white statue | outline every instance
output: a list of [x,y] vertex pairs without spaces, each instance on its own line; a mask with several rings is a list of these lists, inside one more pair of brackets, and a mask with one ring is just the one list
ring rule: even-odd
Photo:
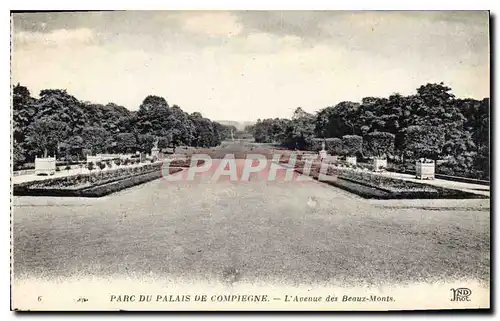
[[322,144],[322,148],[319,152],[319,157],[321,161],[326,158],[327,154],[327,152],[325,150],[325,143],[323,140]]

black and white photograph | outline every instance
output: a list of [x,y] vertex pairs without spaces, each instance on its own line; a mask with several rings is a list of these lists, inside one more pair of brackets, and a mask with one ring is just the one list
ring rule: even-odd
[[11,11],[10,67],[11,301],[12,311],[401,311],[490,309],[491,256],[490,11],[483,11],[186,10]]

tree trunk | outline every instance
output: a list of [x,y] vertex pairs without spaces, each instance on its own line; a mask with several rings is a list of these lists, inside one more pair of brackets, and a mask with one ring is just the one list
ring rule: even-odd
[[44,148],[44,158],[47,158],[48,153],[48,149],[46,148]]

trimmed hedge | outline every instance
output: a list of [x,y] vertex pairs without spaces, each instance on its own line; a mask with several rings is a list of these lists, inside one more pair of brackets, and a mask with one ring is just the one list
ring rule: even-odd
[[323,138],[312,138],[310,142],[310,146],[309,146],[308,150],[316,152],[318,152],[321,150],[322,146],[322,143],[326,140]]
[[383,157],[388,155],[392,155],[394,151],[395,141],[395,135],[391,133],[385,132],[373,132],[368,134],[363,137],[363,151],[365,156]]
[[311,141],[309,148],[310,151],[318,152],[321,150],[323,141],[325,144],[325,150],[331,155],[342,155],[343,149],[342,139],[338,138],[313,138]]
[[342,137],[343,154],[347,156],[356,156],[361,153],[363,144],[363,139],[361,136],[355,135],[346,135]]
[[342,139],[338,138],[327,138],[325,141],[326,145],[326,149],[329,155],[342,155],[343,151],[343,143]]

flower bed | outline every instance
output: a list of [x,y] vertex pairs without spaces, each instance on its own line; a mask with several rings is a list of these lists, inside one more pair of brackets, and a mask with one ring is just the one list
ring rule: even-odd
[[365,172],[361,172],[350,170],[342,170],[339,176],[342,179],[349,180],[353,182],[365,185],[371,187],[376,188],[387,191],[392,193],[407,192],[422,192],[435,193],[438,191],[432,186],[412,182],[369,173]]
[[91,173],[82,174],[38,181],[36,181],[19,184],[19,187],[27,187],[33,189],[38,188],[49,189],[53,188],[62,189],[79,189],[92,186],[98,184],[106,184],[130,176],[147,173],[153,171],[159,171],[161,168],[161,164],[157,163],[155,164],[147,164],[143,166],[119,168],[114,170],[101,171],[97,170]]
[[[170,160],[165,162],[165,166],[172,167],[176,167],[189,168],[191,165],[191,159],[173,159],[175,160]],[[205,161],[203,160],[198,160],[197,162],[197,166],[199,166],[203,165]]]
[[[485,196],[475,194],[457,190],[423,184],[375,174],[363,171],[358,171],[351,169],[335,167],[328,167],[326,174],[329,178],[322,181],[331,185],[338,187],[366,198],[389,199],[404,199],[453,198],[457,199],[466,198],[485,198]],[[319,181],[320,168],[319,164],[313,163],[310,173],[306,173]],[[303,164],[295,168],[296,171],[303,174]]]
[[[162,177],[162,173],[158,171],[154,171],[149,173],[138,175],[106,184],[92,187],[83,190],[78,196],[83,197],[101,197],[124,189],[157,179]],[[171,169],[171,173],[183,170],[179,168],[180,169]]]
[[[37,181],[28,182],[14,185],[14,195],[25,196],[67,196],[90,197],[97,197],[109,194],[125,188],[162,177],[162,163],[154,163],[142,166],[116,169],[101,172],[97,171],[93,173],[76,175]],[[173,173],[183,170],[180,168],[171,168],[168,172]]]

